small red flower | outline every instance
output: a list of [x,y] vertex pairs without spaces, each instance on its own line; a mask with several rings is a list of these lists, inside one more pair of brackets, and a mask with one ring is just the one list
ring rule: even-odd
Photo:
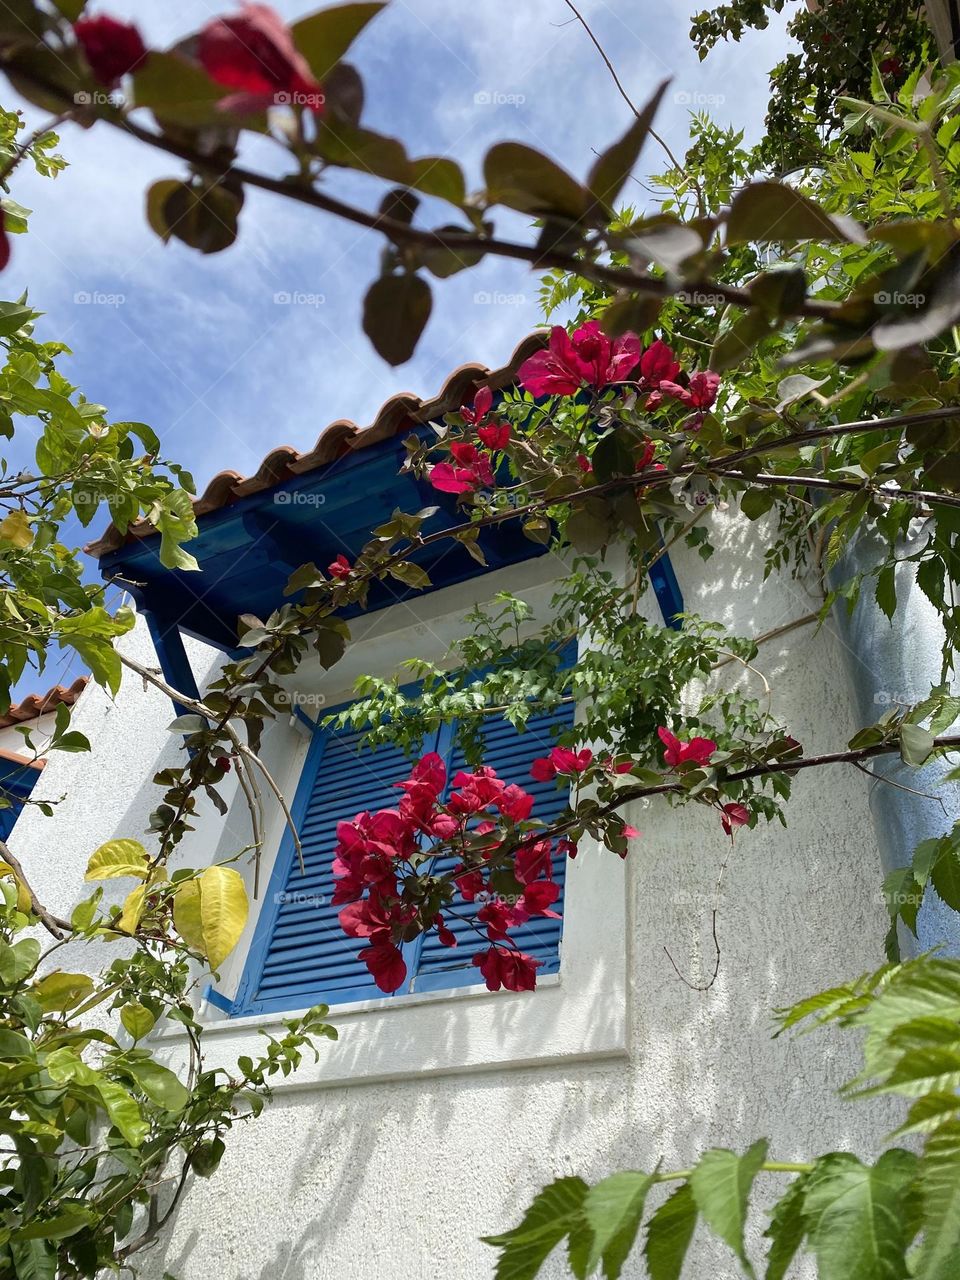
[[534,797],[515,784],[509,784],[495,802],[503,815],[514,822],[521,822],[527,820],[533,811]]
[[438,914],[435,920],[437,931],[438,940],[443,946],[452,948],[458,945],[456,937],[450,929],[445,924],[441,915]]
[[94,77],[100,84],[112,89],[119,83],[123,76],[138,69],[146,59],[147,51],[136,25],[122,22],[105,15],[80,18],[74,25],[74,32]]
[[406,978],[407,968],[398,947],[387,941],[366,948],[360,953],[378,988],[386,993],[392,993],[402,986]]
[[517,375],[520,382],[534,397],[576,394],[585,383],[598,389],[611,383],[623,380],[635,367],[640,359],[641,347],[637,334],[627,333],[613,341],[604,333],[598,321],[590,321],[578,328],[571,337],[561,325],[552,328],[548,348],[536,353],[521,365]]
[[430,483],[441,492],[460,493],[471,492],[479,487],[494,487],[495,481],[489,456],[479,450],[469,442],[459,441],[450,445],[450,452],[457,466],[447,463],[439,463],[432,468],[429,474]]
[[484,420],[492,405],[493,396],[490,388],[484,385],[475,394],[472,409],[465,405],[461,406],[460,413],[464,421],[473,426],[479,426]]
[[502,450],[509,444],[512,434],[512,429],[509,424],[495,423],[490,423],[477,428],[477,435],[481,442],[489,448],[496,450]]
[[674,382],[680,371],[680,366],[672,349],[658,338],[643,354],[640,361],[641,380],[644,388],[652,391],[658,389],[664,381]]
[[328,572],[333,578],[343,579],[349,576],[352,571],[352,567],[348,559],[341,553],[336,558],[328,567]]
[[581,453],[576,456],[576,463],[579,470],[584,473],[591,473],[593,469],[591,460],[585,455]]
[[664,755],[665,763],[672,768],[691,762],[701,766],[708,764],[713,753],[717,748],[716,742],[697,736],[685,744],[665,728],[661,727],[656,730],[665,748]]
[[551,880],[541,880],[527,885],[524,890],[522,902],[526,912],[530,915],[542,915],[554,918],[559,918],[559,913],[549,910],[559,897],[561,892],[560,886]]
[[536,985],[536,969],[542,963],[524,953],[497,946],[493,946],[485,952],[474,955],[472,963],[479,968],[489,990],[498,991],[502,987],[515,992],[534,990]]
[[297,50],[290,30],[279,15],[267,4],[246,3],[239,15],[212,20],[200,33],[197,51],[198,60],[209,76],[217,83],[239,91],[223,100],[220,105],[226,110],[258,110],[274,104],[301,105],[319,113],[323,105],[322,87],[316,80],[305,57]]
[[601,762],[601,766],[606,772],[614,774],[623,774],[630,773],[634,767],[633,761],[629,760],[617,763],[613,757],[608,755]]
[[578,753],[568,748],[556,747],[551,750],[549,757],[536,759],[531,766],[531,774],[537,781],[549,781],[558,774],[571,773],[582,773],[588,768],[593,758],[593,753],[589,748],[585,748]]
[[722,807],[721,823],[724,831],[727,835],[732,835],[732,828],[747,824],[750,819],[750,813],[746,806],[739,803],[728,803]]
[[690,378],[688,386],[684,387],[673,381],[663,381],[660,385],[660,389],[686,406],[697,411],[685,425],[692,429],[699,429],[705,411],[713,405],[717,397],[720,383],[720,375],[712,371],[708,370],[696,373]]

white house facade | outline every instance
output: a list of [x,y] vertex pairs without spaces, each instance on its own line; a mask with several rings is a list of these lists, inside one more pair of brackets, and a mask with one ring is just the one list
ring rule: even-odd
[[[738,831],[733,850],[712,817],[656,799],[625,815],[641,832],[625,861],[586,842],[566,869],[562,929],[541,939],[548,962],[535,992],[491,992],[462,972],[417,970],[409,989],[385,998],[311,974],[324,960],[303,923],[324,895],[313,885],[279,962],[270,958],[279,921],[277,893],[290,894],[290,850],[279,808],[268,824],[260,890],[243,939],[210,986],[201,1010],[208,1063],[228,1067],[297,1004],[298,990],[332,989],[331,1017],[340,1035],[278,1088],[260,1119],[234,1129],[217,1176],[194,1181],[162,1239],[141,1261],[146,1275],[191,1280],[467,1280],[492,1275],[495,1255],[478,1237],[512,1226],[540,1186],[565,1173],[596,1179],[618,1168],[687,1167],[706,1146],[743,1147],[766,1135],[776,1160],[802,1160],[830,1148],[875,1151],[894,1121],[882,1106],[840,1101],[835,1090],[858,1070],[858,1044],[835,1033],[772,1039],[772,1009],[879,965],[887,919],[868,778],[840,764],[796,776],[787,826]],[[131,589],[143,616],[122,644],[145,667],[191,677],[200,694],[222,660],[221,623],[243,577],[237,529],[264,540],[282,564],[316,556],[301,545],[312,515],[333,548],[352,531],[339,523],[336,493],[347,491],[333,454],[316,464],[291,450],[251,480],[218,478],[200,515],[221,540],[201,562],[210,592],[187,597],[146,562],[152,540],[99,546],[103,564]],[[86,892],[82,876],[92,849],[115,836],[143,837],[159,795],[151,776],[183,751],[167,697],[128,672],[116,700],[91,684],[74,707],[73,725],[91,739],[92,755],[51,755],[34,795],[59,800],[53,819],[27,808],[14,826],[10,846],[29,865],[39,898],[62,915]],[[843,624],[788,626],[818,608],[806,585],[784,573],[764,579],[763,526],[719,509],[710,515],[716,553],[708,563],[684,547],[670,556],[684,608],[748,636],[768,636],[758,661],[772,689],[773,708],[810,754],[838,747],[863,725]],[[467,609],[505,589],[527,598],[542,619],[562,564],[550,555],[514,556],[504,541],[488,573],[458,573],[431,593],[375,601],[354,621],[347,656],[328,671],[308,665],[287,679],[292,713],[270,724],[263,758],[303,822],[311,821],[313,729],[303,722],[348,701],[359,673],[390,675],[412,654],[443,663]],[[461,369],[437,400],[384,407],[367,446],[350,436],[351,458],[395,447],[401,430],[428,423],[459,402],[465,385],[507,386],[518,358],[503,370]],[[235,785],[226,818],[208,804],[177,855],[184,865],[204,866],[249,841],[248,813]],[[690,1257],[685,1275],[724,1278],[738,1273],[724,1247],[704,1237]],[[175,1066],[183,1047],[173,1027],[154,1033],[158,1050]],[[249,609],[257,613],[264,578],[253,557],[249,567]],[[329,487],[324,503],[295,500],[325,476]],[[357,769],[355,810],[366,807],[367,773]],[[658,619],[664,603],[650,591],[641,606]],[[757,678],[730,665],[722,673],[731,683]],[[233,578],[214,572],[217,555],[234,562]],[[370,517],[379,479],[363,480]],[[714,908],[721,961],[715,983],[713,928]],[[747,1246],[759,1255],[762,1215]],[[263,518],[266,499],[279,515],[274,527]],[[568,1274],[557,1256],[542,1274]],[[320,438],[342,437],[348,424],[336,424]],[[254,871],[241,863],[252,899]],[[625,1274],[644,1274],[638,1258]]]

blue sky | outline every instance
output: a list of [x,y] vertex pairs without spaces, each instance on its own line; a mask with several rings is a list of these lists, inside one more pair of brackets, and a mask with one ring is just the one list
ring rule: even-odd
[[[112,418],[147,421],[159,434],[166,454],[192,469],[200,487],[220,468],[250,473],[270,448],[283,442],[307,449],[327,423],[344,416],[364,424],[395,391],[431,394],[457,364],[472,360],[496,366],[539,319],[536,274],[522,264],[494,261],[434,285],[434,314],[410,363],[393,370],[374,353],[359,327],[361,294],[377,272],[380,242],[370,233],[264,193],[248,193],[238,243],[222,254],[204,258],[175,241],[164,246],[142,216],[145,188],[156,178],[184,176],[177,162],[142,147],[105,126],[63,129],[61,148],[71,166],[54,182],[18,170],[11,194],[34,211],[29,235],[16,238],[3,296],[15,297],[28,286],[33,304],[45,313],[38,334],[66,341],[73,351],[63,370],[91,399],[107,405]],[[561,0],[394,0],[357,41],[352,56],[366,84],[365,125],[400,136],[413,154],[453,154],[477,188],[483,154],[493,142],[510,137],[544,150],[582,177],[599,150],[626,128],[632,117],[582,28]],[[675,151],[683,151],[692,102],[757,136],[767,97],[767,71],[788,48],[782,18],[738,45],[719,47],[701,65],[686,36],[697,1],[584,0],[580,7],[635,101],[641,103],[664,76],[673,76],[657,125]],[[149,46],[166,47],[232,6],[195,0],[165,0],[147,7],[133,0],[90,7],[137,21]],[[359,175],[331,172],[328,190],[374,208],[381,187]],[[21,681],[19,695],[77,673],[55,654],[44,674]],[[277,0],[275,7],[290,21],[320,7],[310,0]],[[276,167],[277,160],[259,139],[243,153],[244,162]],[[663,157],[650,142],[638,169],[656,173]],[[523,235],[522,220],[501,218],[498,231]],[[278,303],[276,295],[313,295],[312,303]],[[35,108],[27,107],[30,124],[42,120]]]

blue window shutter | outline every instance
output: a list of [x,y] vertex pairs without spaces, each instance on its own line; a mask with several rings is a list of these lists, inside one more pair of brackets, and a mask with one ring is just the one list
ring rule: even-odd
[[[265,896],[240,987],[230,1009],[232,1016],[303,1008],[316,1003],[339,1004],[383,996],[359,956],[365,941],[347,937],[339,926],[339,908],[330,904],[336,881],[332,872],[337,822],[352,819],[358,811],[394,807],[400,798],[393,784],[409,774],[410,762],[400,748],[389,745],[363,750],[363,730],[320,731],[314,734],[291,811],[302,842],[306,874],[301,874],[291,834],[286,831]],[[549,823],[567,804],[568,792],[553,782],[535,783],[528,774],[533,759],[548,753],[560,731],[573,723],[574,707],[571,702],[549,713],[531,717],[522,735],[500,716],[484,724],[485,760],[505,781],[518,783],[535,796],[534,816]],[[411,978],[398,992],[443,990],[482,981],[471,957],[490,943],[460,914],[448,909],[443,918],[459,940],[458,948],[441,948],[433,931],[402,948]],[[510,934],[519,947],[543,962],[537,973],[541,975],[559,970],[561,921],[539,916]],[[448,794],[455,774],[467,766],[448,726],[423,751],[438,750],[448,767]],[[554,878],[563,886],[566,858],[560,854],[554,858]],[[563,665],[572,665],[577,649],[571,643],[563,653]],[[221,1008],[225,999],[212,989],[207,997]],[[454,858],[436,864],[442,870],[454,864]],[[554,909],[562,912],[562,895]]]
[[317,1003],[339,1004],[383,996],[359,956],[365,942],[344,935],[338,921],[339,908],[330,904],[336,882],[332,870],[337,822],[352,819],[362,809],[376,810],[397,805],[399,794],[392,784],[409,772],[409,762],[398,747],[383,744],[374,751],[361,750],[362,730],[346,730],[338,732],[318,731],[308,754],[292,812],[302,843],[306,875],[301,873],[290,833],[286,832],[264,901],[246,969],[232,1011],[234,1015],[301,1008]]

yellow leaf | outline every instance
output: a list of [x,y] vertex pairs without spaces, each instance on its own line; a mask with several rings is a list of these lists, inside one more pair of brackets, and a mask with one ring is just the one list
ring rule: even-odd
[[199,876],[201,922],[205,952],[212,969],[216,970],[233,949],[242,934],[248,916],[248,899],[243,879],[239,873],[231,868],[211,865]]
[[30,995],[37,1000],[45,1011],[66,1011],[87,998],[94,991],[94,982],[88,975],[58,971],[53,971],[30,987]]
[[173,916],[175,927],[185,943],[196,951],[206,954],[201,920],[200,903],[200,890],[197,880],[186,880],[178,883],[173,905]]
[[32,902],[29,892],[14,870],[5,861],[0,861],[0,875],[9,875],[16,885],[17,891],[17,909],[24,914],[30,914],[32,910]]
[[122,912],[114,927],[123,932],[131,934],[135,933],[144,912],[146,892],[146,887],[141,885],[131,892],[124,901]]
[[115,839],[100,846],[90,858],[85,876],[86,881],[131,876],[145,880],[150,870],[147,852],[143,845],[132,839]]
[[29,527],[28,518],[23,510],[16,510],[9,513],[0,523],[0,540],[8,542],[21,549],[26,549],[32,544],[33,534]]

